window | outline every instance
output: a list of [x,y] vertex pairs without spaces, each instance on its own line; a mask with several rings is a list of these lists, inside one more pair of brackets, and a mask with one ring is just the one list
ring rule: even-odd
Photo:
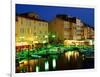
[[77,39],[81,39],[81,36],[77,36]]
[[46,27],[46,23],[44,23],[44,27]]
[[29,25],[29,21],[28,18],[26,22],[27,24],[26,23],[27,27]]
[[39,26],[41,26],[41,22],[39,22]]
[[30,29],[28,27],[27,29],[27,33],[29,34],[30,33]]
[[77,32],[82,32],[82,30],[77,30]]
[[31,20],[28,21],[29,26],[31,26]]
[[65,31],[64,34],[65,36],[69,36],[71,34],[69,32]]
[[24,28],[20,28],[20,33],[24,34]]
[[23,24],[23,18],[21,18],[21,24]]
[[34,31],[36,28],[36,26],[34,26]]
[[66,28],[70,28],[70,25],[64,25],[65,30]]
[[81,30],[82,28],[81,27],[77,27],[77,30]]

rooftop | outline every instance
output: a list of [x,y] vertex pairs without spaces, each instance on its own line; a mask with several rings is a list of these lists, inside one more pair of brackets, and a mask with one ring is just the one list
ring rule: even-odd
[[47,21],[39,18],[39,17],[40,16],[35,13],[31,12],[29,13],[17,14],[16,15],[16,19],[17,21],[17,17],[21,17],[33,20],[40,21],[47,22]]

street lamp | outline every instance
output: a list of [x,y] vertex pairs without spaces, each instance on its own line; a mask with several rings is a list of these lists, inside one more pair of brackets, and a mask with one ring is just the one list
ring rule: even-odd
[[55,38],[57,36],[53,35],[52,34],[52,38]]
[[46,40],[44,40],[43,43],[44,45],[46,42]]
[[45,38],[48,38],[47,34],[46,36],[45,34]]
[[48,41],[48,37],[49,36],[45,35],[46,44]]
[[53,35],[52,34],[53,42],[55,42],[55,37],[57,36]]

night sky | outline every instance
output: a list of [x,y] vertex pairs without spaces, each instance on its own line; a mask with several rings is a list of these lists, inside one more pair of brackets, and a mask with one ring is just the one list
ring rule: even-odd
[[20,4],[16,4],[16,13],[19,14],[24,13],[33,12],[37,13],[40,17],[40,18],[45,20],[50,21],[53,19],[54,19],[54,17],[58,14],[65,14],[71,16],[76,17],[80,19],[84,22],[92,27],[94,27],[94,9],[92,8],[82,8],[68,7],[62,7],[50,6],[46,6],[40,5],[42,6],[38,5],[32,5]]

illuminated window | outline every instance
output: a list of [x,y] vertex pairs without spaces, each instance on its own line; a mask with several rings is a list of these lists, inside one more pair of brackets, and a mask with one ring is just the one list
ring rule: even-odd
[[42,26],[41,22],[40,21],[39,26]]
[[21,18],[21,24],[23,24],[23,18]]
[[64,35],[66,35],[66,36],[70,35],[70,33],[66,31],[65,30]]
[[82,30],[77,30],[77,32],[82,32]]

